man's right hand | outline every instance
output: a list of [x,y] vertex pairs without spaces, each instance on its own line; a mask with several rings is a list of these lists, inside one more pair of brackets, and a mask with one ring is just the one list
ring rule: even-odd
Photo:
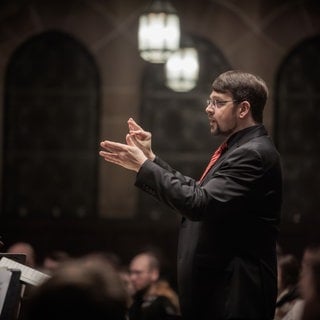
[[129,133],[130,135],[132,140],[135,144],[144,154],[148,159],[152,161],[155,159],[155,155],[152,150],[151,147],[151,140],[152,136],[151,132],[146,131],[141,127],[131,118],[130,117],[128,121]]

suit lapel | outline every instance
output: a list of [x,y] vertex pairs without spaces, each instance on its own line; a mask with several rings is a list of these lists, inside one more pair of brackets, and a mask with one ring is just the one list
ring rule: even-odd
[[253,139],[258,137],[267,135],[267,131],[263,125],[259,125],[254,128],[254,130],[252,130],[244,134],[239,136],[235,136],[233,142],[231,139],[231,144],[227,149],[220,157],[212,167],[209,171],[206,176],[201,183],[200,186],[204,185],[211,177],[213,173],[217,171],[224,161],[230,154],[234,150],[237,148]]

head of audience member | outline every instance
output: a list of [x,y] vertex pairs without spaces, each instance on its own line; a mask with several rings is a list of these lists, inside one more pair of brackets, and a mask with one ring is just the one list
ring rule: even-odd
[[309,320],[320,319],[320,246],[310,246],[305,249],[302,262],[302,269],[300,283],[300,288],[302,296],[305,302],[304,310],[302,320]]
[[8,247],[7,252],[7,253],[20,254],[25,254],[26,256],[26,260],[25,264],[30,267],[35,268],[36,264],[36,255],[34,247],[29,243],[25,242],[17,242]]
[[121,260],[119,256],[113,252],[106,251],[100,250],[96,250],[98,251],[93,251],[86,254],[86,257],[89,259],[93,258],[93,259],[97,258],[98,259],[102,259],[107,261],[117,270],[119,269],[121,264]]
[[159,279],[160,271],[160,267],[159,260],[156,255],[151,252],[144,252],[137,255],[131,260],[129,268],[130,275],[130,279],[135,292],[140,292],[149,290],[154,283]]
[[294,255],[288,254],[286,255],[281,256],[278,260],[278,286],[279,292],[281,292],[286,289],[291,289],[296,287],[299,281],[300,269],[300,265],[298,260]]
[[69,254],[65,251],[61,250],[53,250],[46,254],[43,260],[42,265],[42,271],[48,274],[52,274],[59,266],[62,263],[66,262],[70,258]]
[[70,319],[85,320],[103,320],[107,319],[118,320],[124,320],[126,315],[127,310],[128,298],[122,282],[117,272],[109,262],[103,259],[82,257],[77,259],[70,260],[60,265],[48,280],[38,287],[35,287],[26,303],[25,312],[25,319],[30,320],[65,320]]

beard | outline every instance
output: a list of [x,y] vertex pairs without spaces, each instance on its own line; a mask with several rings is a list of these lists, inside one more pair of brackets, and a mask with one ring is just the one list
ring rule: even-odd
[[212,135],[215,136],[229,136],[235,131],[236,127],[236,123],[231,124],[227,127],[220,126],[218,122],[210,120],[210,130]]
[[216,122],[212,123],[214,124],[210,123],[211,130],[211,134],[214,136],[219,136],[223,133],[222,132],[218,123]]

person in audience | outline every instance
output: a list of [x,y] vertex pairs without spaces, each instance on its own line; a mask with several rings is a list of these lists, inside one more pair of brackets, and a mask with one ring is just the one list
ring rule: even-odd
[[95,250],[86,254],[86,256],[88,259],[93,258],[99,258],[107,260],[117,271],[120,268],[121,264],[121,259],[116,253],[109,251],[99,250]]
[[132,282],[130,278],[130,274],[128,266],[121,266],[118,268],[118,272],[122,280],[129,297],[130,297],[130,306],[132,302],[132,297],[134,296],[135,290],[133,286]]
[[70,258],[69,254],[65,251],[61,250],[54,250],[49,252],[45,255],[43,259],[41,271],[45,273],[50,275],[51,274],[58,268],[61,263],[65,262]]
[[300,284],[300,288],[302,296],[304,300],[304,306],[302,314],[302,320],[320,320],[320,248],[319,244],[314,246],[310,246],[305,249],[302,264],[302,270]]
[[65,320],[69,319],[86,320],[125,320],[128,306],[128,298],[122,282],[117,272],[109,262],[102,259],[90,257],[90,259],[84,256],[80,258],[74,259],[61,264],[53,273],[49,279],[38,287],[34,287],[24,308],[24,320]]
[[300,275],[299,285],[299,289],[301,298],[297,300],[293,307],[290,310],[281,320],[316,320],[320,319],[320,245],[311,245],[305,248],[302,261],[302,267]]
[[[160,263],[158,258],[153,252],[142,252],[137,255],[131,260],[129,269],[131,282],[135,291],[133,298],[133,302],[129,309],[129,320],[154,320],[177,319],[179,311],[177,307],[177,303],[171,300],[173,290],[167,285],[166,294],[156,285],[159,285],[160,267]],[[168,295],[169,290],[171,297]],[[177,297],[175,293],[175,299]]]
[[157,296],[162,296],[167,297],[175,308],[178,314],[180,313],[180,309],[179,300],[178,296],[175,290],[171,287],[169,282],[167,280],[163,279],[159,279],[158,281],[154,283],[150,289],[150,295]]
[[21,254],[25,254],[26,256],[26,260],[25,265],[30,267],[32,268],[36,268],[36,255],[34,247],[29,243],[27,242],[15,242],[17,243],[13,243],[12,245],[8,247],[6,252],[8,253]]
[[277,299],[275,316],[275,320],[281,320],[289,312],[300,297],[298,286],[300,271],[300,265],[298,259],[294,255],[289,254],[280,256],[278,263],[278,295]]

